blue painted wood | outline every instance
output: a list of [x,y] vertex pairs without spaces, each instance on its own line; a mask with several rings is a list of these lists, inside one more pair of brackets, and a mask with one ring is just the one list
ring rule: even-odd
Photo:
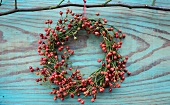
[[[98,94],[97,99],[94,103],[89,102],[90,97],[87,98],[85,104],[90,105],[92,104],[101,105],[134,104],[138,105],[155,104],[161,105],[170,104],[170,64],[170,36],[170,12],[142,9],[131,9],[116,7],[111,7],[107,8],[95,8],[87,9],[87,16],[94,17],[94,12],[100,12],[101,16],[107,18],[109,24],[113,24],[124,31],[127,35],[120,52],[124,55],[129,55],[128,68],[132,73],[132,76],[126,78],[126,79],[121,85],[121,89],[114,89],[112,93],[105,91],[104,93]],[[29,72],[28,67],[31,65],[35,67],[39,65],[39,57],[36,50],[37,46],[38,46],[37,41],[39,38],[38,33],[43,32],[43,28],[47,25],[43,24],[44,20],[51,19],[56,22],[59,17],[57,13],[67,8],[60,9],[45,11],[27,12],[11,14],[0,17],[0,89],[0,105],[52,105],[57,104],[61,105],[80,104],[74,99],[65,99],[64,103],[59,100],[53,102],[53,95],[47,94],[52,90],[48,87],[42,86],[35,82],[37,76]],[[94,70],[98,68],[99,64],[95,61],[99,58],[103,57],[102,51],[98,45],[101,39],[99,39],[92,35],[87,35],[82,31],[77,36],[79,40],[72,42],[71,44],[75,50],[75,55],[70,59],[75,62],[73,65],[79,67],[81,71],[87,76]],[[54,4],[60,1],[48,0],[49,1],[35,0],[18,0],[20,9],[26,6],[30,7],[43,6]],[[4,4],[0,8],[0,12],[10,10],[13,5],[13,0],[3,0]],[[123,0],[120,2],[128,3],[151,4],[151,0],[141,0],[139,3],[135,0]],[[87,0],[89,4],[100,3],[104,2],[106,0]],[[163,1],[157,0],[156,5],[159,4],[165,6],[170,2],[167,0]],[[75,12],[82,13],[82,8],[74,7],[70,8]],[[72,3],[76,2],[76,0],[70,0]],[[111,2],[119,2],[119,0],[115,0]]]

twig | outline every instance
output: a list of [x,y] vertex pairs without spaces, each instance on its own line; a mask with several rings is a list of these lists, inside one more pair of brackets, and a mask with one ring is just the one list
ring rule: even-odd
[[[121,4],[105,4],[107,5],[99,4],[96,4],[92,5],[86,5],[87,8],[102,7],[126,7],[130,9],[135,8],[149,9],[156,10],[166,11],[170,11],[170,8],[165,8],[152,6],[144,5],[135,5],[131,6],[133,5]],[[52,6],[43,7],[31,8],[30,8],[14,9],[9,11],[0,13],[0,16],[9,14],[17,12],[27,12],[40,11],[44,10],[55,9],[60,8],[73,6],[78,7],[84,7],[84,5],[78,4],[64,4],[62,5],[56,6],[52,8],[51,8]]]
[[[15,0],[15,9],[17,9],[17,0]],[[2,3],[2,0],[0,2],[0,7]]]
[[49,10],[50,9],[54,9],[56,8],[61,4],[63,4],[61,3],[65,1],[64,0],[60,1],[60,3],[56,6],[50,6]]
[[15,9],[17,9],[17,0],[15,0]]
[[68,3],[71,3],[70,0],[68,0],[67,4]]
[[156,6],[155,5],[156,0],[153,0],[152,5],[152,6]]
[[113,0],[108,0],[102,5],[105,5],[112,1]]
[[0,7],[2,3],[2,0],[0,2]]
[[60,3],[56,6],[59,6],[61,4],[63,4],[61,3],[65,1],[64,0],[60,1]]

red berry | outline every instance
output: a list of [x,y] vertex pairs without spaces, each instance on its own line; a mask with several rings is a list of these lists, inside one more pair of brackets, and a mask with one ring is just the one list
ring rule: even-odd
[[116,35],[118,35],[118,32],[113,33]]
[[38,35],[41,37],[43,37],[43,34],[41,33]]
[[49,23],[47,19],[44,23],[47,24]]
[[61,15],[64,13],[61,11],[58,13]]
[[52,99],[56,100],[57,98],[57,96],[53,96],[55,97]]
[[60,19],[57,21],[61,24],[62,24],[62,20]]
[[123,68],[125,68],[127,66],[123,64],[122,67]]
[[96,16],[99,16],[99,13],[97,11]]
[[71,98],[74,98],[74,94],[72,92],[70,95]]
[[69,46],[66,46],[66,49],[69,50]]
[[52,20],[49,20],[49,24],[52,24]]
[[36,82],[39,82],[39,79],[36,79]]
[[128,75],[131,75],[131,72],[128,72]]
[[68,24],[68,27],[72,27],[72,25],[70,24]]
[[100,63],[101,61],[101,59],[96,60]]
[[60,61],[63,63],[66,61],[64,60]]
[[126,63],[127,62],[126,58],[124,61],[123,59],[123,63]]
[[102,63],[102,66],[105,66],[105,63]]
[[108,70],[110,68],[110,64],[108,64],[107,66]]
[[114,60],[118,59],[117,58],[117,56],[114,56]]
[[61,101],[65,101],[64,100],[63,96],[62,98],[60,98]]
[[111,56],[112,56],[112,53],[110,52],[106,55]]
[[121,55],[119,54],[116,56],[119,58],[121,58]]
[[62,51],[62,48],[58,48],[58,51]]
[[93,98],[92,97],[91,102],[94,102],[96,100]]
[[55,30],[60,30],[60,27],[58,26],[54,27],[57,29]]
[[34,72],[34,69],[30,69],[30,72]]
[[32,69],[32,66],[29,66],[29,69]]
[[84,104],[84,100],[81,100],[80,103],[83,104]]
[[112,92],[112,88],[109,88],[109,92]]
[[101,35],[100,34],[100,33],[96,31],[95,34],[97,36]]
[[113,73],[114,69],[114,68],[110,68],[110,69]]
[[78,98],[77,101],[79,102],[83,99],[80,98]]
[[120,88],[120,84],[116,84],[116,87]]
[[80,93],[77,93],[78,98],[80,95]]
[[104,22],[107,23],[107,20],[105,18]]
[[122,34],[122,37],[125,38],[127,36],[124,34]]
[[116,53],[116,51],[113,51],[112,54],[115,55]]
[[38,66],[37,68],[36,66],[36,70],[39,70]]
[[105,78],[105,79],[108,83],[109,79],[109,78]]
[[125,59],[128,60],[128,56],[126,56]]
[[64,38],[66,38],[67,41],[69,37],[68,35]]
[[55,56],[55,59],[58,59],[58,56]]
[[55,43],[58,45],[60,45],[60,42]]
[[125,77],[123,75],[121,79],[124,80],[125,80]]
[[74,53],[74,51],[71,51],[72,56]]
[[104,91],[104,88],[100,88],[99,91],[102,92]]
[[119,44],[122,45],[122,41],[120,41]]

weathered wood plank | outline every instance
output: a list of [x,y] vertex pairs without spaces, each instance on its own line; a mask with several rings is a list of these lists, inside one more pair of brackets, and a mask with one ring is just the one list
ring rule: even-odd
[[[130,56],[127,66],[132,73],[132,76],[126,78],[126,79],[121,85],[122,88],[118,89],[114,89],[112,93],[105,92],[101,94],[99,94],[95,103],[90,103],[87,97],[86,105],[93,104],[100,105],[111,104],[109,105],[125,104],[158,104],[162,105],[166,104],[170,104],[170,64],[170,25],[170,12],[159,11],[143,9],[132,9],[113,7],[107,8],[95,8],[87,9],[87,16],[94,17],[94,12],[100,12],[102,17],[108,19],[109,24],[113,24],[124,31],[127,35],[122,47],[121,54]],[[36,50],[37,46],[38,46],[37,41],[39,38],[38,33],[43,32],[43,27],[45,27],[43,21],[47,19],[52,19],[55,23],[59,17],[57,14],[61,9],[58,9],[54,10],[24,13],[16,13],[0,17],[0,88],[0,105],[32,105],[36,104],[45,105],[49,105],[57,104],[62,105],[78,104],[75,99],[65,99],[64,103],[59,100],[53,101],[53,96],[46,94],[52,90],[47,87],[41,86],[35,82],[35,78],[38,78],[33,74],[29,73],[28,67],[32,65],[35,67],[39,65],[39,57]],[[83,73],[87,76],[94,70],[98,68],[99,64],[95,61],[99,58],[103,56],[102,52],[99,46],[100,39],[92,35],[86,35],[82,30],[78,36],[78,40],[70,43],[75,50],[75,56],[70,58],[74,62],[73,66],[78,66]],[[58,2],[53,0],[51,1],[30,0],[19,0],[19,7],[24,8],[24,6],[31,7],[52,5]],[[0,12],[10,9],[13,5],[13,1],[4,0],[4,4],[0,8]],[[141,0],[140,3],[135,0],[121,0],[125,3],[151,4],[151,0]],[[166,6],[170,3],[168,0],[164,2],[157,0],[156,5]],[[100,3],[106,0],[88,0],[88,4]],[[72,7],[70,8],[77,13],[82,13],[82,8]],[[120,0],[115,0],[111,2],[117,3]],[[71,2],[76,3],[78,2],[75,0],[71,0]],[[65,7],[61,10],[65,10]],[[82,1],[78,3],[83,3]]]

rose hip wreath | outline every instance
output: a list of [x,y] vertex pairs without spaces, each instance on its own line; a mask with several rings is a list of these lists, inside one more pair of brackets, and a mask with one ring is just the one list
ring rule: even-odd
[[[49,93],[54,95],[54,100],[59,98],[63,101],[65,97],[69,96],[73,99],[76,94],[78,97],[77,101],[84,105],[84,100],[81,98],[79,98],[80,95],[91,96],[91,102],[95,101],[97,93],[105,91],[105,87],[109,87],[109,92],[111,92],[113,88],[120,88],[120,83],[126,79],[124,75],[126,72],[129,76],[131,73],[127,71],[126,67],[126,63],[129,57],[124,57],[119,54],[118,49],[121,48],[122,43],[121,39],[125,38],[125,34],[122,34],[122,31],[117,29],[110,25],[106,29],[107,24],[107,20],[103,18],[92,19],[85,17],[81,14],[77,14],[73,13],[71,9],[67,9],[65,18],[63,16],[63,12],[58,13],[61,15],[61,19],[59,19],[55,28],[51,28],[52,20],[45,21],[45,24],[48,24],[48,28],[44,29],[46,33],[44,34],[40,34],[41,39],[37,42],[41,45],[38,46],[38,52],[40,56],[44,56],[40,60],[40,65],[44,66],[40,70],[38,67],[34,69],[30,65],[30,71],[33,72],[35,71],[38,76],[39,74],[41,78],[36,79],[36,82],[49,82],[57,86],[51,90],[53,91]],[[80,29],[84,29],[88,34],[92,33],[96,36],[104,38],[100,45],[100,46],[106,56],[102,59],[98,59],[97,62],[101,63],[101,66],[95,71],[87,78],[83,78],[83,76],[79,70],[74,68],[71,64],[69,60],[70,56],[74,54],[74,51],[70,49],[66,42],[73,36],[74,40],[77,40],[76,34]],[[68,18],[69,14],[74,18]],[[99,17],[99,12],[95,14]]]

